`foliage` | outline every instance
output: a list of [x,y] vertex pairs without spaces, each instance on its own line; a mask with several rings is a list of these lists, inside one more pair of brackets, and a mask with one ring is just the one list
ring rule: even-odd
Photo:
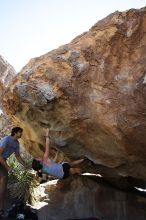
[[[37,183],[34,177],[34,175],[31,171],[27,170],[19,163],[15,157],[15,156],[12,155],[8,160],[9,167],[10,166],[13,170],[13,172],[9,174],[9,178],[8,191],[9,194],[11,199],[17,201],[28,201],[30,196],[33,192],[33,190],[37,185]],[[32,162],[29,159],[28,164]]]

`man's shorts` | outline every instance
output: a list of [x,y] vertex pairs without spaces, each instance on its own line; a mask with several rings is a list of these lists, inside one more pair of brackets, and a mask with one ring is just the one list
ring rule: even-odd
[[6,176],[7,178],[8,176],[8,172],[6,168],[1,164],[0,165],[0,177]]
[[69,176],[70,172],[70,170],[71,166],[66,162],[62,163],[62,165],[64,174],[63,179],[67,178]]

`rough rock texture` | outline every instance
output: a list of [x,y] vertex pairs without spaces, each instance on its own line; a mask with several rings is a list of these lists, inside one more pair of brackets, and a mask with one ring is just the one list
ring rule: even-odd
[[49,184],[44,187],[46,188],[45,192],[48,193],[48,199],[46,199],[44,203],[37,204],[39,220],[46,220],[44,219],[54,220],[77,219],[96,218],[100,220],[146,220],[146,209],[145,211],[146,202],[145,197],[139,196],[133,193],[127,193],[120,191],[108,186],[103,180],[96,177],[96,179],[90,177],[82,176],[75,176],[62,181],[62,180],[56,184],[50,182]]
[[[1,98],[3,98],[3,93],[8,86],[9,88],[9,85],[13,78],[16,74],[16,72],[14,68],[0,55],[0,107],[1,105]],[[1,108],[0,110],[0,137],[1,139],[4,135],[8,135],[9,134],[12,127],[12,123],[10,119],[10,118],[7,117],[7,115],[1,112]]]
[[[14,68],[0,55],[0,107],[1,105],[1,98],[3,98],[3,94],[6,88],[10,86],[9,85],[13,78],[16,74],[16,72]],[[1,108],[0,111],[0,137],[1,139],[4,135],[9,134],[10,131],[12,127],[12,123],[10,119],[8,119],[7,115],[1,112]]]
[[3,90],[8,87],[13,78],[16,74],[16,72],[14,68],[0,55],[0,96],[4,95],[3,94]]
[[34,156],[42,154],[44,141],[42,130],[42,126],[50,126],[51,134],[52,145],[65,155],[66,158],[73,159],[86,156],[96,164],[92,166],[84,166],[82,171],[100,173],[115,184],[118,176],[119,178],[131,176],[130,182],[135,186],[135,181],[139,186],[145,184],[146,176],[145,168],[146,166],[146,140],[145,136],[146,132],[146,8],[139,10],[132,9],[124,12],[116,12],[110,15],[93,26],[88,32],[84,33],[76,38],[70,43],[37,58],[32,59],[13,80],[9,88],[6,89],[2,99],[3,108],[12,118],[15,124],[22,126],[25,130],[24,135],[24,145]]
[[5,114],[1,113],[0,116],[0,139],[6,135],[9,135],[11,130],[13,126],[12,122],[11,121]]

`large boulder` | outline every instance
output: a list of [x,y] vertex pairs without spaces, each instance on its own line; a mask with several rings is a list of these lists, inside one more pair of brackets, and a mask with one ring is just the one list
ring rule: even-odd
[[34,156],[41,155],[44,149],[44,141],[42,127],[50,126],[52,145],[68,159],[74,159],[85,156],[94,162],[95,165],[83,167],[83,171],[98,173],[102,173],[103,176],[110,178],[125,177],[129,176],[146,181],[146,140],[145,136],[146,130],[146,15],[146,7],[139,10],[134,9],[123,12],[116,12],[108,16],[93,26],[88,32],[84,33],[76,38],[70,43],[39,57],[32,59],[13,80],[9,88],[5,89],[2,98],[2,102],[3,108],[12,119],[14,123],[24,128],[24,132],[23,141],[25,146]]
[[62,181],[63,180],[56,182],[52,181],[45,185],[45,192],[42,188],[41,193],[44,198],[44,192],[46,193],[46,198],[44,202],[35,203],[34,207],[38,209],[38,214],[39,220],[49,219],[50,220],[80,219],[83,220],[87,219],[88,220],[92,219],[103,220],[146,220],[146,215],[145,206],[146,204],[145,197],[140,196],[133,192],[129,193],[123,192],[115,189],[111,187],[104,181],[100,178],[81,176],[80,177],[75,175],[75,176]]

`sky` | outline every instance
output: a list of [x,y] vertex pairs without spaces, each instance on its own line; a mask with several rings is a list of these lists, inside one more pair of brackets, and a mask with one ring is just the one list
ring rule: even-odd
[[37,57],[42,55],[60,46],[68,43],[77,36],[84,32],[89,30],[93,25],[103,18],[116,10],[120,11],[124,11],[128,9],[135,8],[141,8],[146,6],[146,0],[0,0],[0,53],[15,69],[18,72],[28,63],[31,58]]

